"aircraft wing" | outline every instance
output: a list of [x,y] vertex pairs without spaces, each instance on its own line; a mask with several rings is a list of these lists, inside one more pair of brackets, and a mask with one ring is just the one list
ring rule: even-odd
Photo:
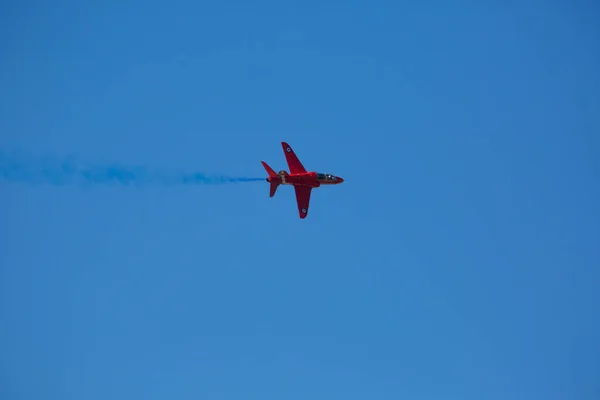
[[282,142],[282,145],[284,152],[291,174],[305,173],[306,170],[296,155],[291,147],[286,142]]
[[296,197],[299,214],[301,219],[303,219],[307,216],[312,188],[305,186],[294,186]]

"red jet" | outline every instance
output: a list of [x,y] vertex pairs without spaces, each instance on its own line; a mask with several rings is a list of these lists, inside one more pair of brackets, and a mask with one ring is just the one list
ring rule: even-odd
[[292,149],[286,142],[282,142],[282,145],[290,171],[281,170],[277,174],[266,162],[260,161],[268,174],[266,181],[270,183],[270,197],[273,197],[279,185],[294,185],[298,209],[300,218],[303,219],[307,217],[311,193],[312,189],[324,185],[341,184],[344,180],[340,177],[329,174],[313,172],[307,172]]

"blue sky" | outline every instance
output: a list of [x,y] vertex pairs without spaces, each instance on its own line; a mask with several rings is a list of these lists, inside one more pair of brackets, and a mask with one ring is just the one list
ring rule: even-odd
[[314,190],[309,218],[299,220],[292,188],[283,188],[270,200],[266,181],[214,186],[58,186],[0,181],[0,398],[5,399],[388,399],[597,399],[600,394],[599,243],[600,47],[599,8],[593,1],[523,1],[515,2],[271,2],[114,1],[92,6],[81,2],[3,2],[0,11],[0,149],[42,156],[72,156],[92,162],[136,164],[240,176],[264,177],[260,159],[279,169],[286,168],[280,141],[288,141],[308,169],[343,176],[345,184]]

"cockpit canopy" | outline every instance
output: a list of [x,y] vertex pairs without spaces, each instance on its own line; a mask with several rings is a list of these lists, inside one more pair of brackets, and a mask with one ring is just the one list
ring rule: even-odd
[[317,173],[317,179],[320,181],[324,181],[331,182],[338,181],[338,178],[335,176],[331,174],[319,173]]

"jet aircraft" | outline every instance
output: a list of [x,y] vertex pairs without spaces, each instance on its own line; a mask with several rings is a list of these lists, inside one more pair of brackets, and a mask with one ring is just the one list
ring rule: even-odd
[[291,185],[294,187],[299,215],[301,219],[307,218],[312,189],[325,185],[332,185],[344,182],[343,178],[331,174],[314,172],[307,172],[291,147],[286,142],[282,142],[282,146],[290,172],[282,170],[277,173],[264,161],[260,161],[268,174],[266,181],[270,183],[270,197],[273,197],[279,185]]

